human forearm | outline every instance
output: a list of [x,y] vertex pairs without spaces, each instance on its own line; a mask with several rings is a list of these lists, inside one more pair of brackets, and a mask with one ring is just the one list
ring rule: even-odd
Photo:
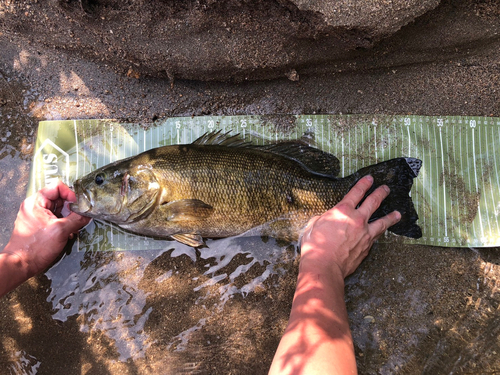
[[18,286],[31,277],[29,273],[28,266],[16,253],[8,251],[12,249],[12,245],[9,243],[1,253],[0,251],[0,298]]
[[353,347],[344,300],[344,286],[343,277],[340,270],[332,272],[330,268],[311,264],[301,261],[298,282],[293,302],[289,323],[277,351],[269,374],[316,374],[356,374],[356,365]]
[[389,227],[398,222],[401,216],[397,211],[370,223],[369,219],[390,191],[386,186],[379,187],[360,204],[373,182],[372,176],[366,176],[359,180],[356,184],[336,206],[319,217],[312,218],[305,229],[301,243],[301,256],[298,280],[289,323],[281,340],[270,370],[270,374],[353,374],[357,372],[353,346],[344,299],[344,278],[353,273],[367,254],[374,241]]

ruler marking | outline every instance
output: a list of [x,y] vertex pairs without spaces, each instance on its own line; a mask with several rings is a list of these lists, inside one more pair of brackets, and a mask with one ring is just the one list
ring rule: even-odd
[[[358,144],[357,141],[358,129],[356,128],[352,129],[354,130],[354,139],[355,139],[354,141],[357,147]],[[355,169],[357,170],[358,165],[357,161],[357,157],[355,161]]]
[[[418,143],[416,127],[416,122],[414,119],[413,124],[413,132],[415,136],[415,157],[419,157],[420,156],[418,152]],[[417,208],[418,210],[419,206],[419,194],[415,194],[415,205]]]
[[[361,144],[364,145],[365,143],[365,129],[364,125],[361,129]],[[367,130],[369,135],[370,130],[370,126],[367,126],[368,129]],[[357,164],[356,167],[357,168],[358,168]],[[369,145],[368,148],[370,147]],[[368,152],[370,152],[369,150]]]
[[[497,215],[498,217],[497,208],[495,204],[495,203],[493,187],[493,172],[491,172],[488,177],[489,181],[491,200],[492,207],[493,209],[493,213],[496,225],[497,231],[498,233],[499,229]],[[486,145],[486,160],[490,161],[489,152],[489,148],[487,143]],[[494,146],[494,135],[492,130],[492,135],[491,142]],[[490,238],[494,237],[493,236],[493,233],[491,227],[490,229]],[[496,158],[494,155],[493,158],[495,162],[495,169],[496,167]],[[493,150],[496,150],[495,149],[493,146]],[[488,127],[487,129],[486,127],[486,133],[487,131]]]
[[[481,157],[480,158],[481,176],[484,177],[484,158],[482,157],[483,153],[482,144],[482,134],[481,129],[482,131],[483,126],[479,126],[478,129],[478,133],[479,143],[480,153]],[[490,220],[489,207],[486,196],[487,196],[486,191],[486,186],[484,186],[484,194],[481,194],[484,196],[484,200],[486,212],[486,217],[489,233],[491,233],[491,224]],[[486,238],[485,240],[484,234],[483,237],[482,242],[485,242]],[[484,178],[482,178],[482,182],[484,185]],[[487,150],[487,145],[486,147],[486,152]]]
[[[424,196],[425,190],[425,180],[420,182],[420,192],[418,192]],[[420,138],[424,140],[424,125],[421,121],[420,126]],[[422,159],[424,163],[425,163],[425,147],[425,143],[422,143],[422,149],[423,147],[422,154]],[[426,215],[424,215],[423,218],[423,227],[426,228]],[[426,172],[427,166],[425,165],[427,164],[423,164],[424,172]],[[423,205],[424,209],[426,206],[424,203]],[[428,174],[424,173],[424,177]]]
[[[491,189],[493,206],[495,209],[495,218],[497,226],[497,232],[500,233],[500,227],[498,222],[499,208],[500,208],[497,202],[495,202],[493,186],[494,185],[490,183]],[[497,161],[497,157],[494,157],[495,167],[495,173],[496,177],[497,187],[498,189],[500,187]],[[492,145],[493,150],[497,150],[497,148],[495,144],[495,140],[494,129],[495,128],[491,127],[492,139]],[[500,134],[500,129],[498,129],[499,133],[499,136]],[[500,136],[499,137],[500,140]]]
[[[338,138],[336,135],[335,140],[335,155],[338,159],[338,153],[339,155],[338,148]],[[344,177],[343,175],[342,177]]]
[[[388,143],[387,148],[388,146],[388,160],[392,159],[391,158],[391,141],[393,137],[391,137],[391,132],[390,127],[391,125],[389,125],[387,129],[387,133]],[[395,125],[393,124],[392,124],[393,127]]]
[[[434,137],[434,141],[435,163],[435,167],[436,181],[439,181],[440,178],[439,173],[439,169],[438,146],[437,142],[438,140],[436,132],[436,128],[434,125],[433,129]],[[438,227],[436,235],[439,239],[440,237],[440,226],[439,228],[441,209],[441,203],[440,194],[438,189],[436,189],[436,193],[437,208],[436,213],[437,211],[437,219]]]
[[341,143],[342,155],[342,176],[345,176],[345,163],[344,146],[344,135],[342,131]]
[[353,172],[351,163],[352,159],[351,152],[351,129],[349,129],[348,132],[349,151],[349,159],[348,157],[349,163],[349,174],[352,174]]
[[[477,165],[475,145],[475,129],[473,126],[472,131],[472,146],[473,160],[474,178],[476,193],[477,194],[479,194],[479,190],[477,172]],[[479,222],[481,233],[481,238],[484,238],[484,230],[482,220],[481,206],[479,201],[478,203],[478,214]]]
[[[86,134],[85,131],[85,127],[81,128],[83,136],[82,151],[83,156],[84,154],[83,163],[83,169],[82,176],[86,175],[86,161],[90,159],[88,158],[86,158],[84,153],[85,149],[85,145],[87,144]],[[77,178],[80,176],[76,176]],[[76,126],[76,121],[75,124]]]
[[[469,148],[474,146],[469,144],[469,133],[468,129],[465,133],[465,139],[467,162],[467,171],[471,172],[470,171],[471,169],[470,162],[470,152]],[[472,175],[471,173],[467,173],[468,179],[468,186],[471,192],[473,189]],[[477,238],[475,220],[472,221],[473,236]],[[467,207],[466,196],[464,192],[464,202],[465,212],[467,215]]]
[[157,124],[156,129],[156,140],[155,147],[159,147],[161,142],[160,133],[160,128]]
[[408,142],[408,156],[411,156],[411,138],[409,126],[408,124],[406,127],[407,128]]
[[[452,128],[452,139],[453,157],[454,163],[453,161],[454,171],[454,178],[456,179],[458,178],[457,169],[457,165],[456,161],[457,159],[456,155],[455,132],[455,124]],[[458,227],[458,233],[460,233],[460,206],[458,206],[457,209],[458,214],[456,218],[456,222],[455,224],[455,219],[453,214],[453,212],[451,216],[452,218],[452,225],[456,236],[457,232],[456,230]],[[458,200],[459,195],[458,194],[458,183],[456,183],[455,186],[455,193]],[[449,159],[449,153],[448,155],[448,161],[449,165],[451,165]],[[455,203],[451,202],[451,207],[453,207]]]
[[[76,155],[76,167],[75,178],[78,178],[79,176],[79,145],[77,131],[77,124],[75,119],[73,122],[74,130]],[[69,175],[70,173],[68,169],[67,171],[66,180],[66,184],[69,184]]]
[[[321,121],[321,136],[322,138],[321,147],[323,151],[325,149],[325,145],[324,141],[325,143],[324,130],[324,123],[325,122]],[[276,140],[277,142],[277,139]]]
[[161,144],[165,146],[165,145],[167,142],[167,133],[166,135],[167,130],[167,126],[166,122],[162,124],[161,129],[163,135],[161,137]]
[[332,153],[330,149],[331,149],[332,145],[332,137],[331,132],[332,124],[330,119],[328,119],[328,153],[330,154]]
[[112,156],[112,147],[111,149],[112,141],[111,143],[112,127],[113,126],[112,123],[109,127],[109,135],[107,139],[106,137],[107,146],[107,150],[105,146],[105,151],[107,151],[106,156],[107,158],[105,162],[105,165],[110,163],[113,161]]
[[[427,155],[428,155],[429,163],[429,172],[428,174],[430,178],[428,178],[428,185],[429,191],[433,191],[432,180],[432,174],[431,176],[432,168],[432,163],[430,155],[431,154],[430,143],[429,141],[429,149]],[[431,209],[430,216],[430,220],[431,224],[434,222],[433,211],[435,211]],[[433,239],[434,233],[434,227],[432,224],[430,227],[431,236]],[[427,127],[428,139],[430,139],[430,125],[428,122]]]
[[[105,146],[105,135],[106,125],[103,125],[102,133],[100,135],[100,140],[98,144],[98,148],[97,163],[96,162],[97,168],[100,168],[100,166],[104,165],[104,158],[103,151],[101,151],[101,147],[103,150]],[[103,158],[102,163],[100,162],[99,158]]]
[[444,223],[445,237],[448,237],[447,218],[446,197],[447,192],[446,191],[446,177],[445,170],[444,155],[444,151],[442,135],[442,127],[443,126],[439,127],[439,134],[441,153],[441,163],[443,179],[443,203]]
[[405,129],[406,125],[401,125],[400,123],[400,127],[399,129],[401,133],[400,138],[400,143],[402,156],[406,156],[407,157],[409,156],[409,152],[408,150],[404,150],[405,144],[406,134],[405,136],[404,127]]

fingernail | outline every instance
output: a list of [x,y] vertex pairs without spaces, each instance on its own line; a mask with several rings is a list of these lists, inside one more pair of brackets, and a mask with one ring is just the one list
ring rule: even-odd
[[401,218],[401,213],[398,211],[394,211],[395,213],[395,219],[397,219],[399,221]]
[[383,185],[383,189],[388,193],[390,193],[390,189],[387,185]]
[[373,183],[374,180],[372,176],[370,175],[366,175],[365,178],[372,183]]

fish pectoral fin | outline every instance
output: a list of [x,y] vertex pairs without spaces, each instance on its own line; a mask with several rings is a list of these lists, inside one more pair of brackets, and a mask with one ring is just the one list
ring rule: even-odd
[[196,220],[205,219],[211,215],[213,211],[213,207],[200,200],[196,199],[185,199],[183,200],[173,201],[163,205],[163,206],[167,213],[166,217],[168,221],[173,221]]
[[174,234],[176,235],[171,235],[172,238],[177,241],[192,247],[198,247],[204,245],[205,245],[202,236],[195,234]]

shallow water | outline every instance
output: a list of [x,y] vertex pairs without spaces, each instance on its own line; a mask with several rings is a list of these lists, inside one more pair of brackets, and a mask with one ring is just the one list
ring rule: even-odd
[[[243,298],[259,289],[266,290],[265,282],[273,276],[280,276],[286,271],[278,265],[278,260],[289,255],[290,261],[295,257],[294,248],[279,247],[273,239],[264,244],[258,237],[208,241],[208,248],[197,251],[185,245],[175,242],[161,250],[117,252],[97,252],[73,251],[46,273],[51,285],[47,300],[52,306],[52,318],[65,323],[71,317],[78,317],[80,331],[86,333],[99,332],[113,341],[120,361],[134,360],[145,357],[149,348],[155,343],[153,336],[161,336],[166,348],[174,352],[186,351],[191,344],[189,338],[224,310],[226,302],[238,295]],[[165,332],[151,332],[147,329],[148,319],[153,310],[158,309],[158,304],[162,305],[161,314],[173,316],[189,313],[185,324],[176,323],[174,327],[164,327]],[[174,303],[168,305],[158,299],[158,292],[164,300],[177,299],[180,293],[191,297],[182,304]],[[187,270],[177,264],[188,264]]]
[[[44,274],[30,280],[0,300],[0,374],[128,374],[213,373],[258,374],[266,372],[287,321],[294,289],[298,262],[295,246],[268,239],[240,238],[207,242],[209,247],[198,251],[176,242],[168,242],[163,248],[149,251],[105,252],[67,250],[66,254]],[[497,249],[460,249],[404,245],[395,243],[376,246],[356,273],[346,281],[346,296],[360,374],[436,374],[495,373],[500,369],[500,255]],[[29,112],[34,95],[15,82],[9,82],[8,90],[0,85],[2,95],[8,99],[0,108],[0,217],[1,223],[0,242],[3,246],[8,240],[19,205],[25,197],[37,120]]]
[[[89,373],[235,373],[242,374],[266,372],[287,320],[294,287],[297,267],[295,247],[255,238],[208,241],[209,248],[198,251],[175,242],[159,251],[97,252],[70,251],[44,275],[27,283],[1,301],[3,347],[8,358],[0,364],[13,373],[79,373],[84,368]],[[500,266],[484,259],[484,255],[468,249],[432,249],[415,246],[413,253],[394,256],[401,247],[394,244],[375,246],[367,260],[346,283],[346,295],[360,373],[371,374],[415,373],[438,374],[474,372],[475,366],[489,370],[498,367],[498,308],[500,304],[499,274]],[[417,262],[425,272],[411,272],[407,266]],[[7,328],[5,321],[15,323]]]

